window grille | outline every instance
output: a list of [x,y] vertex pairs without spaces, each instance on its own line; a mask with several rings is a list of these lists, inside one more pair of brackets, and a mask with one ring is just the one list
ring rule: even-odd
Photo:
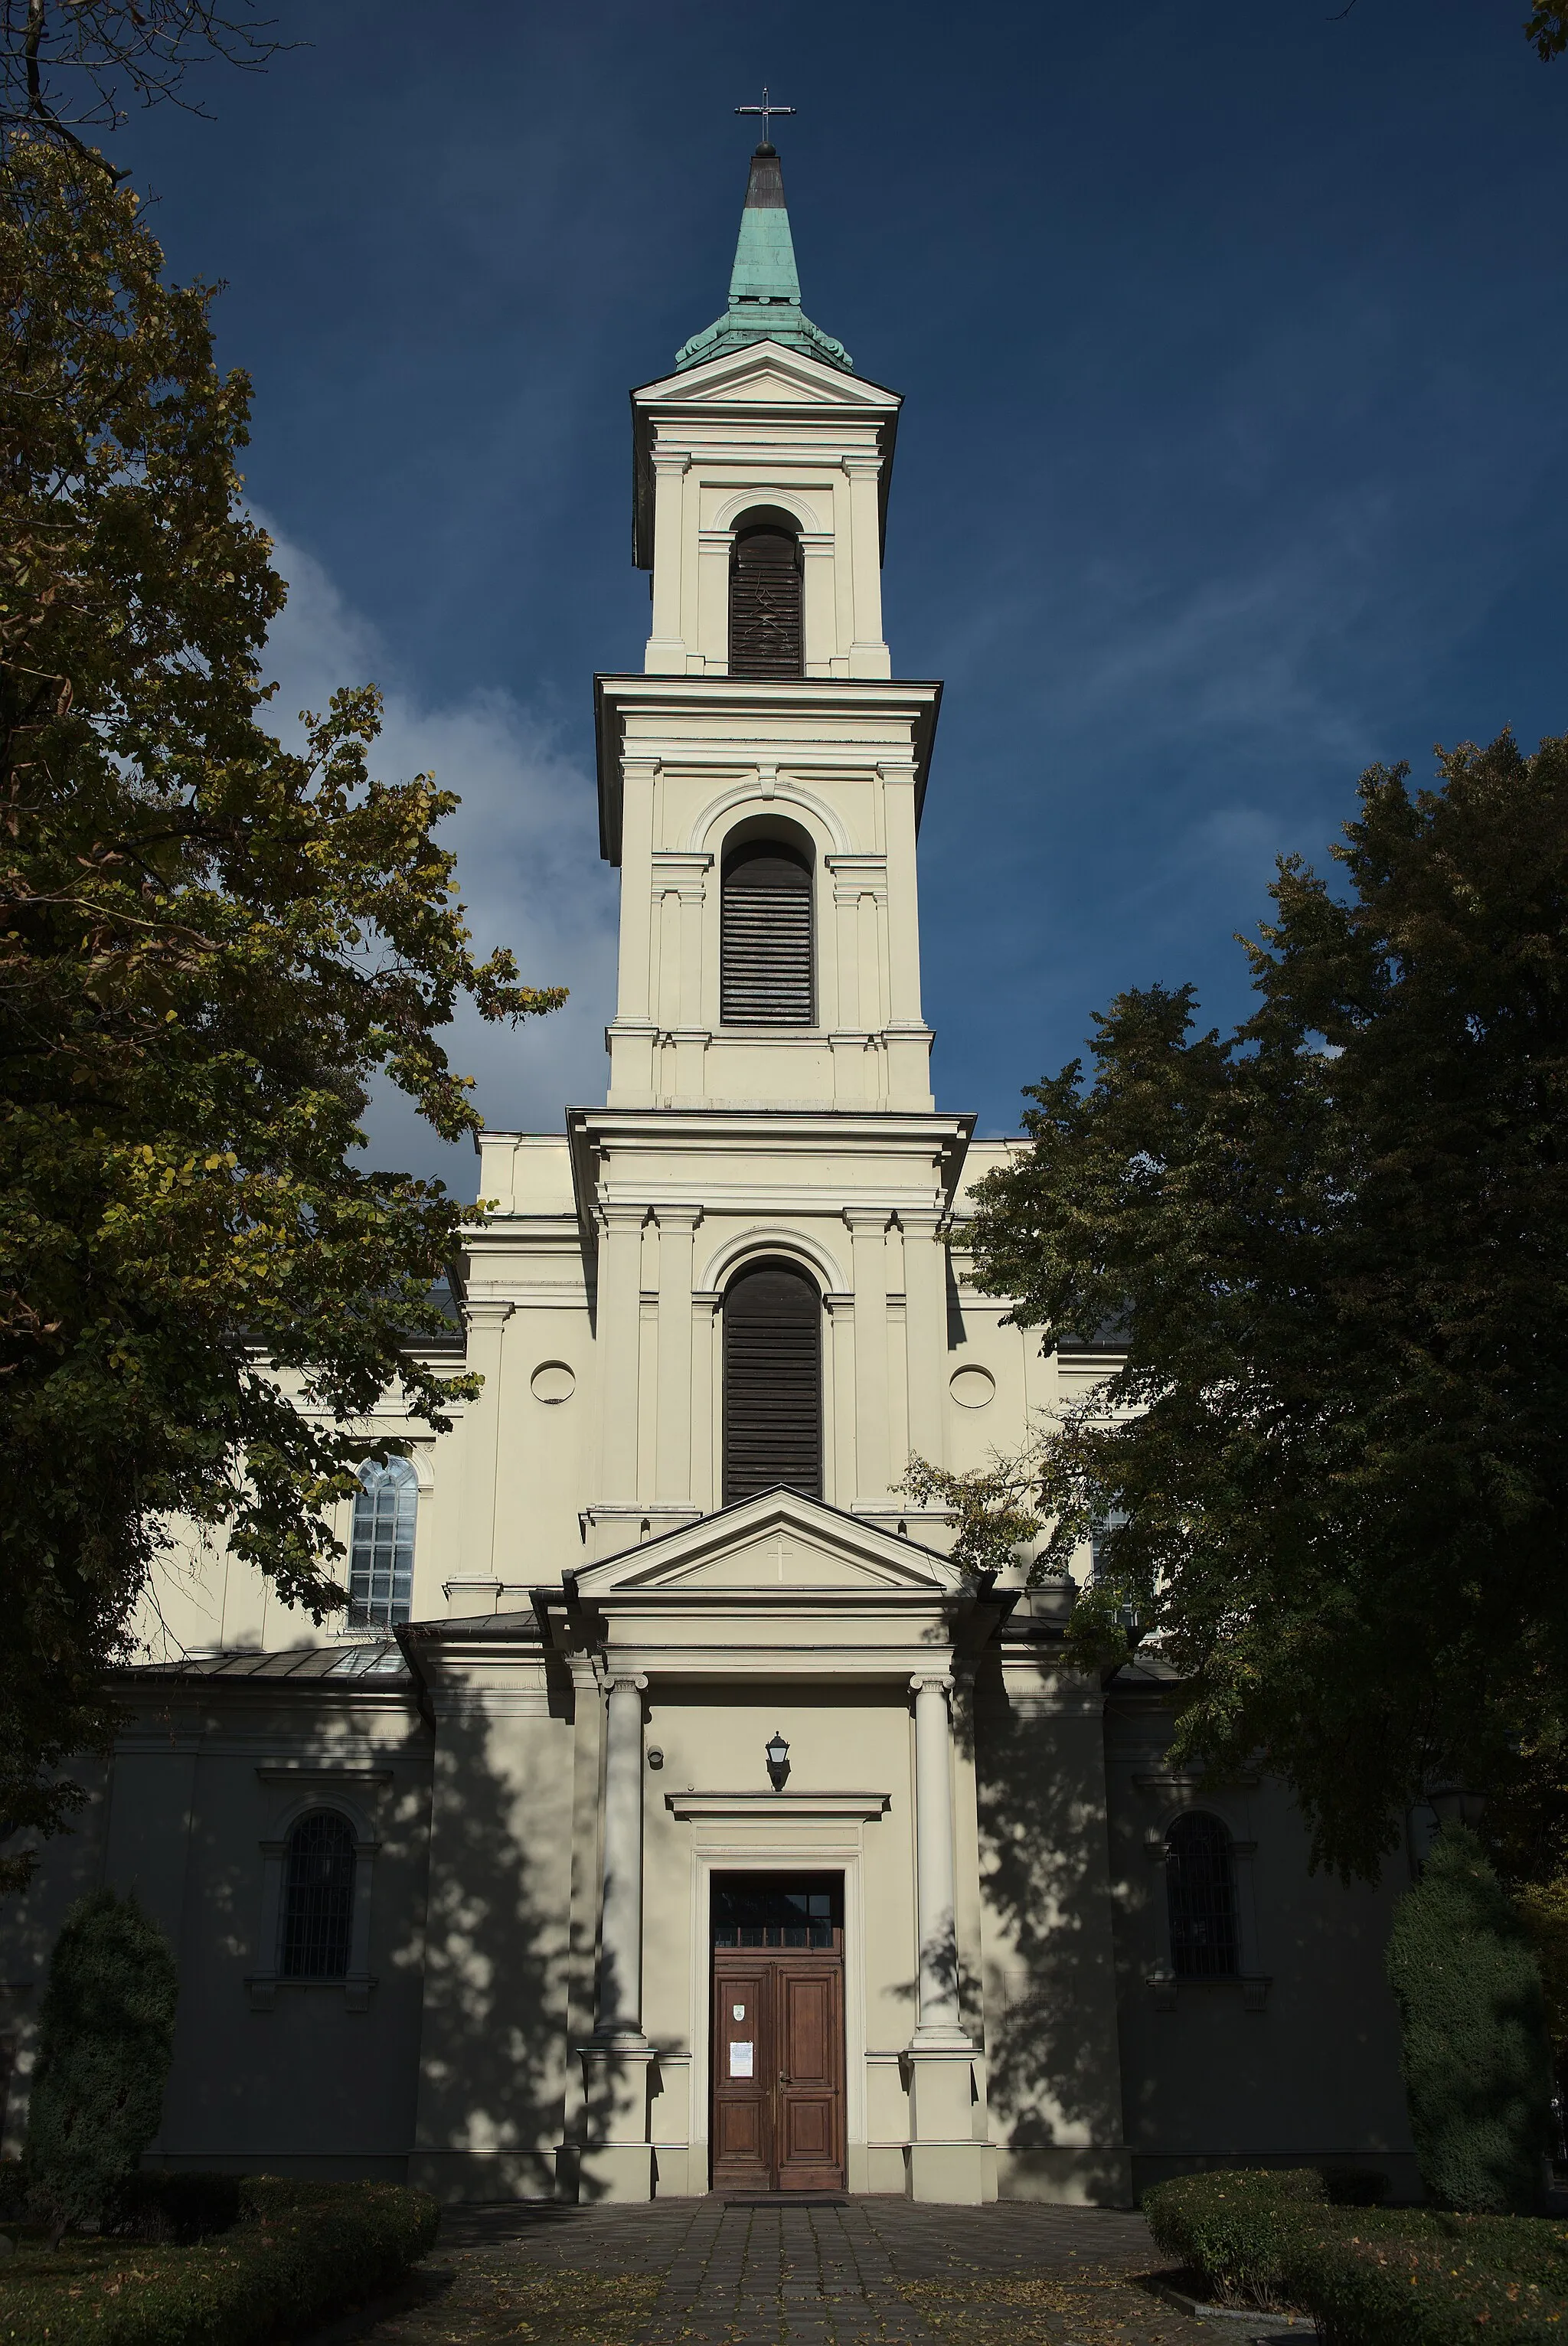
[[353,1832],[345,1817],[325,1810],[308,1814],[296,1824],[288,1839],[279,1971],[284,1977],[341,1978],[348,1974],[351,1954],[356,1856]]
[[813,1021],[812,880],[805,858],[780,842],[757,842],[736,850],[725,861],[721,882],[720,1016],[724,1025],[810,1026]]
[[396,1456],[382,1464],[368,1464],[361,1472],[361,1489],[355,1501],[351,1552],[350,1627],[389,1626],[410,1619],[417,1500],[417,1474],[408,1459]]
[[1177,1977],[1234,1977],[1238,1972],[1238,1938],[1233,1862],[1229,1834],[1221,1821],[1212,1815],[1192,1812],[1173,1822],[1166,1834],[1166,1878],[1172,1964]]
[[805,1875],[789,1878],[715,1874],[711,1884],[711,1934],[714,1946],[722,1948],[834,1949],[842,1947],[843,1903],[842,1875]]
[[779,1484],[815,1497],[821,1496],[821,1305],[815,1285],[790,1263],[762,1262],[739,1274],[729,1285],[724,1306],[724,1503],[729,1505]]
[[737,533],[730,565],[728,672],[731,676],[762,680],[803,675],[802,588],[799,544],[792,530],[765,523]]

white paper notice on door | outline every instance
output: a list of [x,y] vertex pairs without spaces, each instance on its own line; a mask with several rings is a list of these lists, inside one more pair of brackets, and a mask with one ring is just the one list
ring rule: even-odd
[[748,2078],[754,2076],[753,2041],[732,2041],[729,2047],[729,2076],[733,2078]]

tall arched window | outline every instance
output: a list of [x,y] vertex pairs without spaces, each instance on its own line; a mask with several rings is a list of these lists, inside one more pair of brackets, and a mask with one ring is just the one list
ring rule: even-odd
[[1177,1977],[1234,1977],[1239,1970],[1237,1907],[1230,1836],[1219,1818],[1194,1811],[1176,1820],[1166,1832],[1166,1878],[1172,1966]]
[[729,852],[722,865],[720,913],[720,1015],[723,1025],[810,1026],[814,1017],[811,871],[804,854],[784,841],[754,840]]
[[395,1456],[382,1464],[367,1464],[361,1471],[361,1488],[355,1501],[351,1552],[351,1597],[348,1618],[352,1626],[389,1626],[410,1619],[417,1501],[417,1475],[409,1459]]
[[351,1948],[356,1855],[353,1830],[342,1814],[321,1810],[303,1816],[289,1834],[287,1846],[278,1970],[283,1977],[342,1978],[349,1973]]
[[771,1260],[748,1267],[730,1282],[724,1303],[723,1489],[727,1506],[779,1484],[819,1498],[822,1488],[821,1305],[817,1288],[791,1263]]
[[759,679],[799,677],[804,674],[801,559],[799,538],[782,520],[760,519],[738,530],[732,547],[729,585],[728,674],[733,677]]

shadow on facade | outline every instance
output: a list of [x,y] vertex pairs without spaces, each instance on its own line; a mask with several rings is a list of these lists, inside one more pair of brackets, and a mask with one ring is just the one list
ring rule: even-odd
[[[435,1757],[416,2147],[410,2176],[447,2198],[534,2198],[596,2196],[588,2178],[579,2178],[575,2149],[608,2113],[585,2106],[577,2047],[592,2030],[593,1926],[573,1922],[571,1770],[549,1766],[538,1738],[509,1734],[510,1719],[443,1718]],[[607,2079],[596,2087],[596,2099],[614,2092]]]
[[[1099,1705],[1022,1712],[1008,1706],[999,1664],[988,1657],[976,1675],[972,1706],[956,1723],[975,1749],[981,1864],[987,1902],[1000,1926],[983,1981],[988,2080],[993,2139],[1020,2155],[1074,2151],[1120,2144],[1123,2122],[1116,2045],[1115,1980]],[[1103,2197],[1113,2200],[1124,2187],[1114,2161],[1107,2163]],[[1091,2163],[1085,2176],[1090,2197],[1098,2197]],[[968,2011],[972,1985],[960,1982]]]

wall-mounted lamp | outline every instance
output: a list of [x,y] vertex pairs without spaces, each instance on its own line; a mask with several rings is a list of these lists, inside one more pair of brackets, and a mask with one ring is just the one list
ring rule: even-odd
[[789,1744],[780,1730],[776,1730],[765,1747],[765,1754],[769,1773],[775,1790],[781,1790],[789,1773]]

